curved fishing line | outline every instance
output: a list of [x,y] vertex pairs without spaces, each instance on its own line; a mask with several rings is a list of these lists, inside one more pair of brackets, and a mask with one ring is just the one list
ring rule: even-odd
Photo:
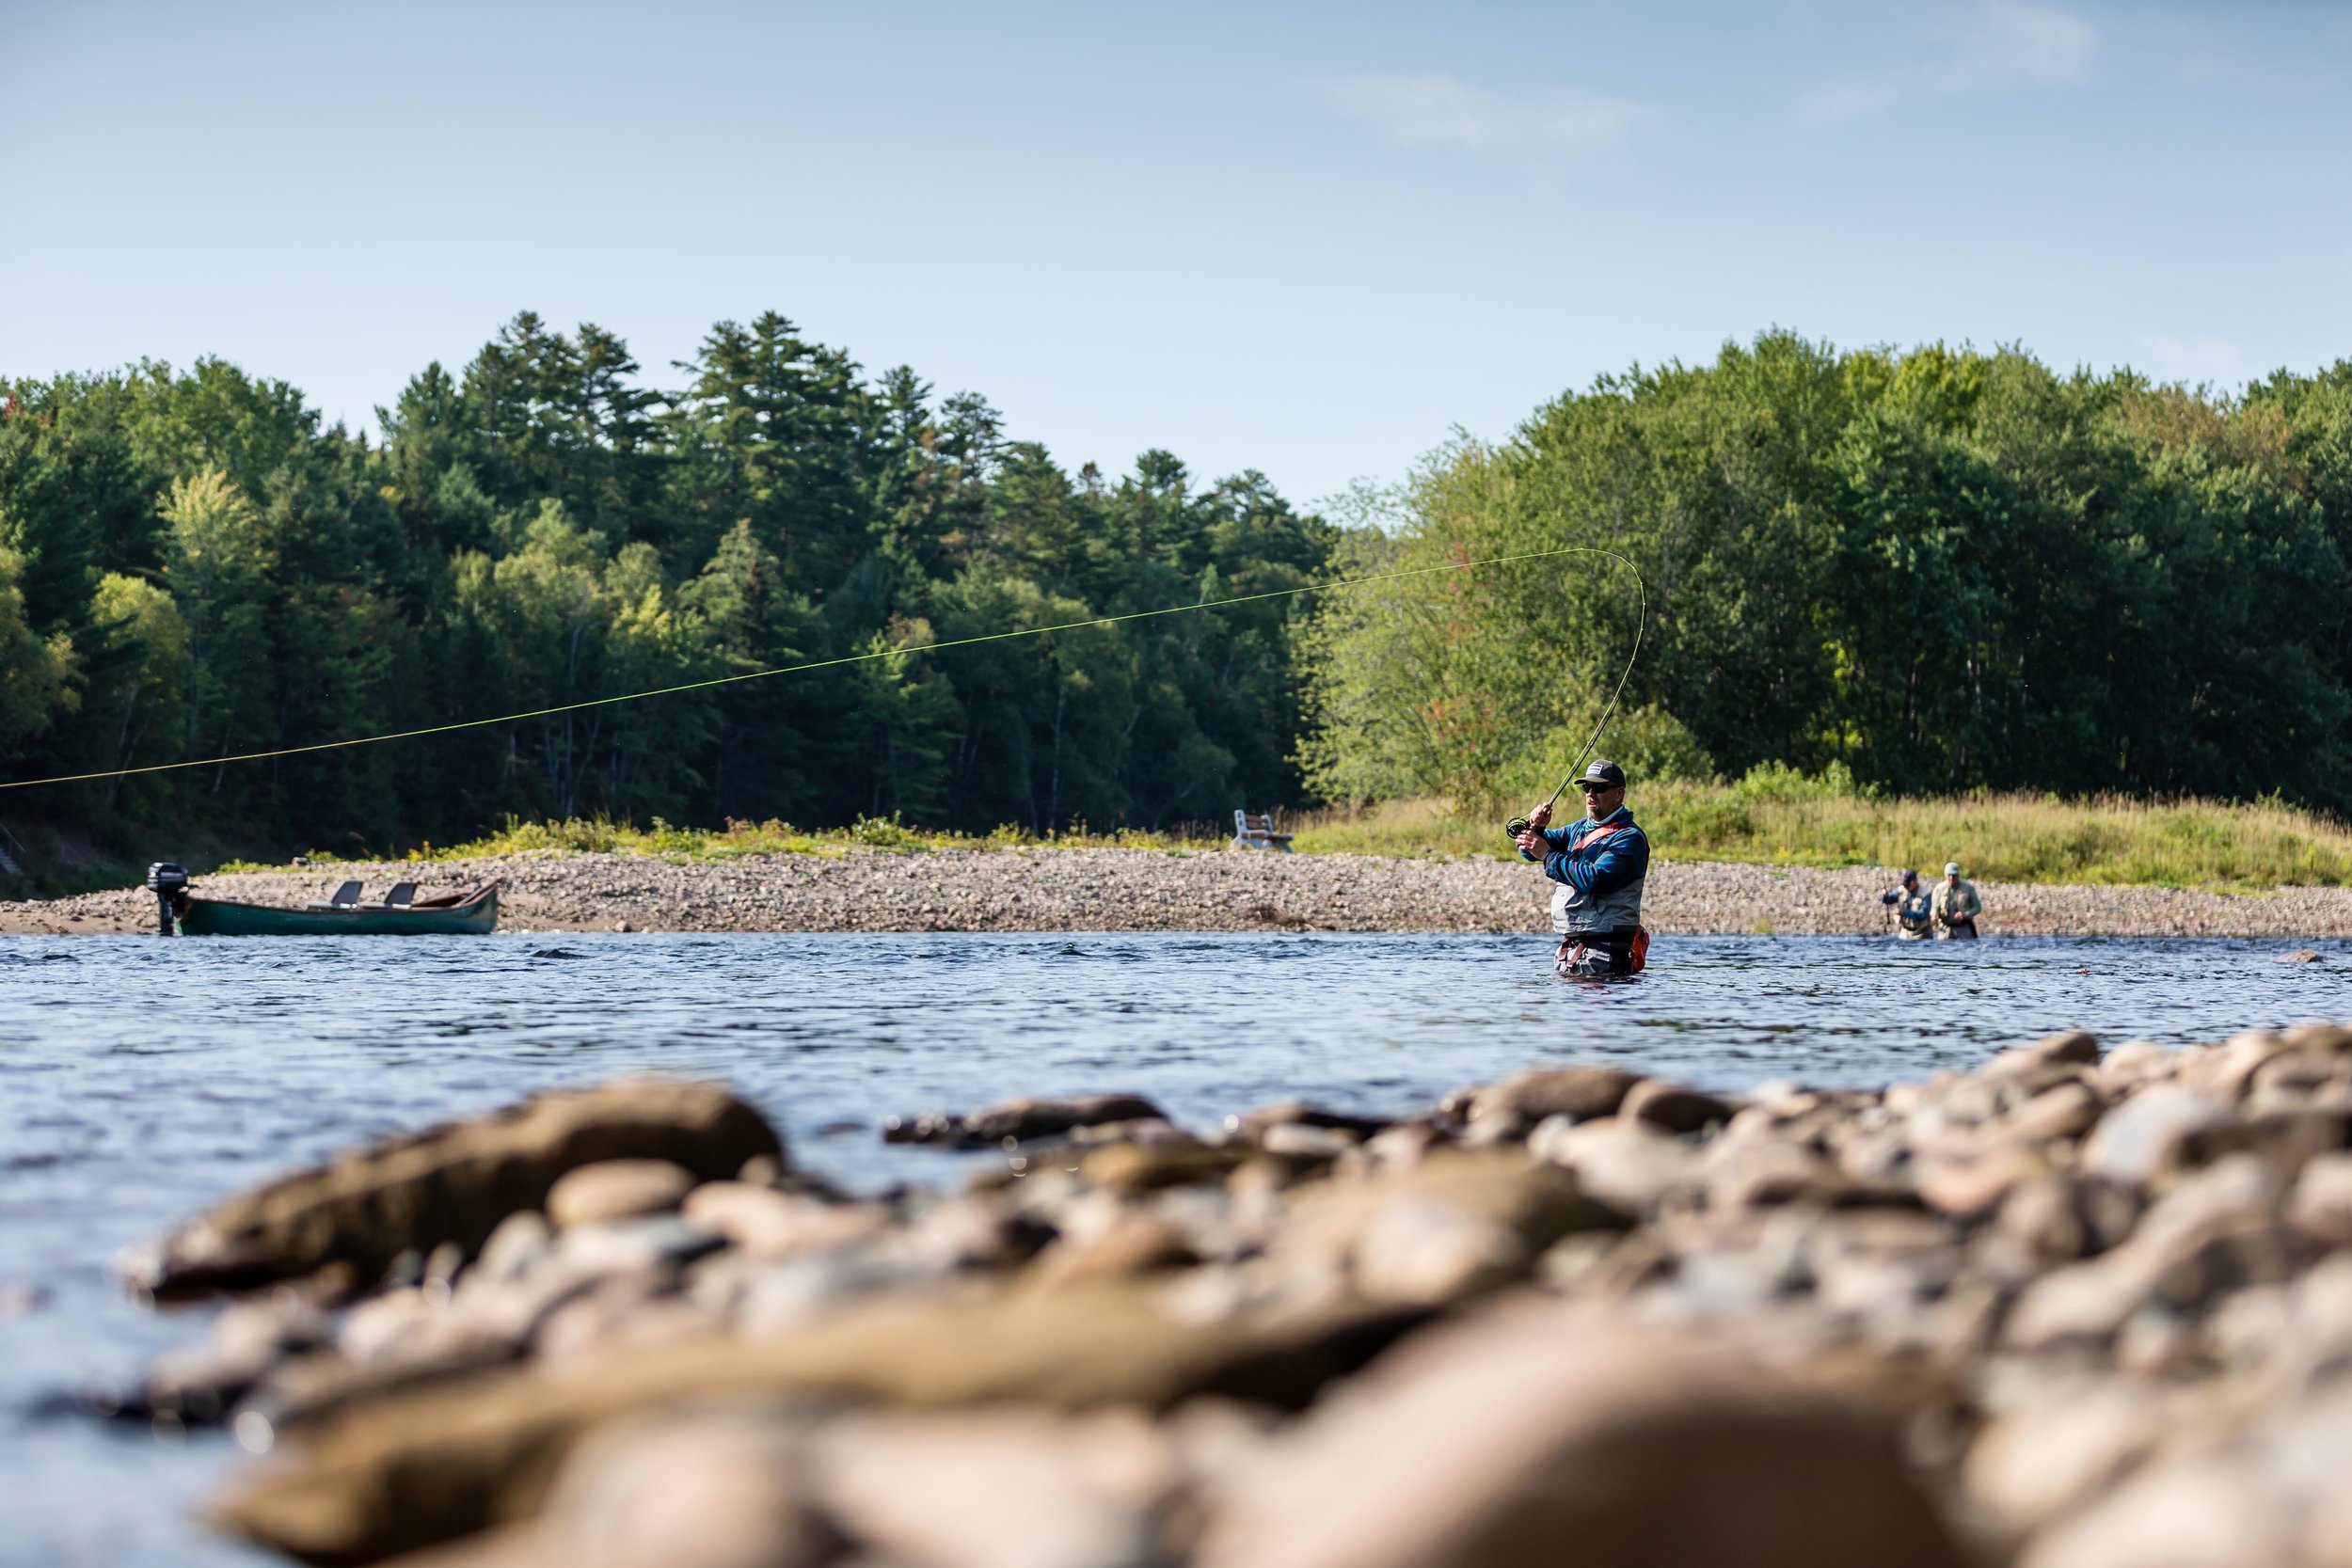
[[1601,736],[1616,710],[1623,692],[1636,663],[1645,632],[1646,617],[1646,587],[1639,570],[1629,559],[1613,551],[1588,547],[1590,553],[1602,554],[1623,564],[1633,576],[1637,588],[1638,602],[1636,633],[1631,651],[1610,700],[1584,748],[1567,774],[1547,801],[1548,805],[1555,804],[1569,784],[1575,780],[1593,754]]
[[1025,638],[1298,595],[1581,553],[1607,555],[1632,569],[1632,562],[1615,552],[1590,546],[1566,547],[1394,571],[1193,603],[949,640],[904,649],[887,649],[782,666],[508,714],[360,736],[199,759],[0,783],[1,791],[151,774],[313,753],[505,724],[771,677]]

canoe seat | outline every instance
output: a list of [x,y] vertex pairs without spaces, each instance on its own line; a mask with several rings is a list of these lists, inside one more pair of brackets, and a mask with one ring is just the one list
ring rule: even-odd
[[311,901],[303,908],[315,911],[347,911],[356,908],[362,890],[363,883],[354,880],[346,880],[338,887],[327,901]]
[[402,881],[394,885],[384,897],[384,908],[405,908],[410,905],[417,891],[418,884],[412,881]]

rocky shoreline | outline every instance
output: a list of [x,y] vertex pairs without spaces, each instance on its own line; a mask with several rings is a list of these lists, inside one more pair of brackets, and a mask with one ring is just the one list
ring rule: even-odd
[[762,1113],[716,1085],[636,1081],[561,1093],[345,1155],[230,1198],[123,1260],[129,1278],[159,1300],[233,1296],[205,1336],[111,1398],[118,1415],[176,1429],[219,1422],[258,1458],[217,1510],[222,1526],[300,1560],[463,1568],[1517,1568],[1670,1564],[2228,1568],[2352,1561],[2352,1028],[2313,1024],[2177,1050],[2059,1034],[1963,1072],[1867,1091],[1770,1085],[1735,1099],[1597,1064],[1532,1069],[1391,1120],[1278,1103],[1186,1129],[1123,1093],[907,1115],[884,1136],[969,1152],[932,1186],[851,1196],[803,1171]]
[[[347,864],[202,878],[198,891],[230,898],[291,905],[324,898],[344,879],[362,879],[377,895],[397,879],[421,879],[428,895],[501,880],[503,924],[526,929],[667,931],[970,931],[1133,930],[1538,931],[1548,928],[1547,885],[1533,868],[1513,859],[1452,861],[1205,850],[1035,849],[769,855],[684,863],[634,855],[520,855],[476,861]],[[2352,937],[2352,888],[2299,888],[2249,896],[2169,889],[1981,883],[1986,935],[2227,936],[2314,939]],[[1660,860],[1653,867],[1644,912],[1658,933],[1871,934],[1885,928],[1878,895],[1892,874],[1869,867],[1833,871]],[[0,935],[144,932],[154,920],[151,895],[132,888],[45,901],[0,902]]]

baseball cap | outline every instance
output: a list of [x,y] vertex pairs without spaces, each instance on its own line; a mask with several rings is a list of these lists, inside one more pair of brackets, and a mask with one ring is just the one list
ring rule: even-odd
[[1625,772],[1615,762],[1604,759],[1597,759],[1590,764],[1579,777],[1580,787],[1597,787],[1604,788],[1622,787],[1626,782]]
[[1961,874],[1962,868],[1958,862],[1950,862],[1944,866],[1944,874],[1947,876],[1956,876]]

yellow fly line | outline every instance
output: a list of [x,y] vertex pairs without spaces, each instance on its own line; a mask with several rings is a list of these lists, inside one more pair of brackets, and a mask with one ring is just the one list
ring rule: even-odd
[[[887,649],[741,673],[620,695],[399,731],[227,755],[0,783],[2,791],[228,765],[372,745],[498,725],[741,683],[883,659],[909,657],[951,649],[1300,595],[1578,554],[1602,555],[1624,564],[1641,583],[1638,567],[1616,551],[1592,546],[1565,547],[1400,570],[1210,600],[926,643],[902,649]],[[1642,632],[1637,626],[1634,654],[1638,655]],[[1621,676],[1616,694],[1621,695],[1625,682]],[[1642,616],[1645,623],[1645,586]]]

